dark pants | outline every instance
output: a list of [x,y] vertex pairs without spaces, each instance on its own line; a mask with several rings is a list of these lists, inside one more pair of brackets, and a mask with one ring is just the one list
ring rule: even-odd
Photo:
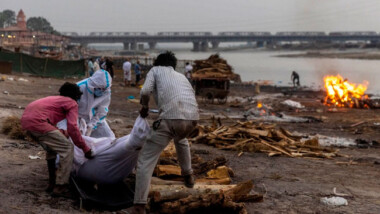
[[296,86],[300,86],[300,84],[299,77],[295,77],[293,80],[293,85]]
[[141,79],[141,74],[137,74],[136,77],[136,85],[138,85],[138,83]]
[[114,73],[113,69],[107,69],[107,70],[109,73],[112,79],[114,77]]

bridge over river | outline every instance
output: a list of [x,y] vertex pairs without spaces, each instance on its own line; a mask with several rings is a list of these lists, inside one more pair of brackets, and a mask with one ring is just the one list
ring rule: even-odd
[[218,48],[220,43],[242,42],[255,43],[259,48],[268,45],[274,45],[283,42],[319,43],[335,43],[358,42],[377,44],[380,42],[380,34],[373,31],[355,31],[333,32],[328,33],[322,32],[312,32],[278,32],[274,34],[267,32],[222,32],[215,34],[208,32],[159,32],[156,34],[149,34],[145,32],[92,32],[84,35],[80,35],[75,32],[64,32],[63,34],[70,37],[72,43],[79,43],[83,46],[94,43],[122,43],[125,50],[137,50],[140,44],[148,44],[150,49],[154,49],[157,43],[193,43],[193,51],[205,51],[211,48]]

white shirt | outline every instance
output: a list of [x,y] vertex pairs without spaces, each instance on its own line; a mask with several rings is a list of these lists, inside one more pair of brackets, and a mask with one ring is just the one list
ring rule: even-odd
[[[150,94],[153,94],[156,103],[159,109],[159,119],[171,119],[194,120],[199,120],[199,111],[193,88],[185,76],[175,71],[172,67],[160,66],[154,66],[147,74],[144,85],[141,91],[141,97],[143,101],[148,102]],[[144,105],[148,105],[148,103],[141,103]]]
[[130,72],[131,68],[131,63],[128,61],[127,61],[123,63],[123,71],[126,72]]
[[189,64],[185,66],[185,71],[188,72],[190,71],[190,73],[193,69],[192,65]]
[[193,67],[189,64],[185,66],[185,74],[186,78],[190,79],[191,77],[191,72],[193,69]]

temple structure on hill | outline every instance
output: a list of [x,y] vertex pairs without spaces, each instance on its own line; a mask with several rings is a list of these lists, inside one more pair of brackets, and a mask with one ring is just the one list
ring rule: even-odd
[[50,33],[43,32],[37,31],[32,31],[27,28],[26,17],[22,9],[19,10],[17,17],[17,21],[16,25],[3,28],[0,28],[0,47],[6,49],[18,52],[20,51],[36,55],[40,54],[42,56],[49,52],[61,52],[63,47],[66,45],[69,39],[65,36],[57,35]]

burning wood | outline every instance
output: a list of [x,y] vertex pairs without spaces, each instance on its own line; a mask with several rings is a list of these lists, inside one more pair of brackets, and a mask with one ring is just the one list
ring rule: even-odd
[[207,144],[221,149],[230,150],[254,152],[261,152],[266,153],[270,156],[281,155],[285,155],[291,157],[307,157],[330,158],[338,156],[337,151],[333,149],[324,147],[320,147],[317,139],[310,141],[302,142],[300,141],[302,137],[296,136],[281,128],[276,130],[274,125],[255,124],[253,121],[243,122],[238,122],[231,126],[220,126],[216,128],[212,128],[208,126],[198,126],[198,135],[191,140],[194,142]]
[[355,108],[353,107],[360,108],[370,108],[370,101],[367,95],[365,95],[365,92],[369,83],[366,80],[364,83],[357,86],[353,83],[349,83],[346,78],[344,79],[339,75],[335,76],[326,76],[324,79],[325,86],[327,94],[324,100],[324,104],[330,106],[344,107]]

